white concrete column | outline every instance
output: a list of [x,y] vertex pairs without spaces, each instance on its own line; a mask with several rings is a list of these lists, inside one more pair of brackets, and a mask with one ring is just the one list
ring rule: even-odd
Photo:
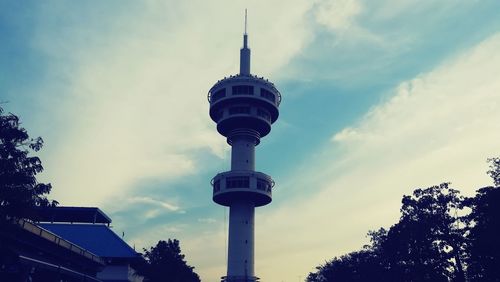
[[227,276],[252,277],[254,276],[254,223],[255,209],[253,203],[244,201],[236,201],[230,206],[229,227],[228,263]]

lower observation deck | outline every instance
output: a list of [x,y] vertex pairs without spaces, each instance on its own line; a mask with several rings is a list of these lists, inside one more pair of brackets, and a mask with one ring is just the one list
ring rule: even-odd
[[272,187],[274,186],[274,182],[270,176],[264,173],[248,170],[239,170],[235,171],[230,171],[217,174],[212,180],[213,192],[213,201],[221,205],[228,206],[235,201],[243,199],[252,201],[257,207],[269,204],[272,200]]

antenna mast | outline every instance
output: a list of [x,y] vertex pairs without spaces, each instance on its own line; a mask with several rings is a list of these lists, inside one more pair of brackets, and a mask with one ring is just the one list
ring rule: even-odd
[[244,30],[244,34],[247,35],[247,9],[245,9],[245,23]]
[[243,47],[240,51],[240,74],[243,75],[250,75],[250,49],[248,48],[248,44],[247,23],[247,9],[245,9],[245,22],[243,40]]

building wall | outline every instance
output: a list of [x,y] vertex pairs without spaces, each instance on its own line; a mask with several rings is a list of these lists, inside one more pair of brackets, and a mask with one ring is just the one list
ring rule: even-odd
[[97,278],[103,280],[103,282],[108,281],[119,282],[117,281],[126,282],[142,282],[144,277],[135,275],[135,270],[128,265],[109,265],[104,268],[101,272],[97,273]]

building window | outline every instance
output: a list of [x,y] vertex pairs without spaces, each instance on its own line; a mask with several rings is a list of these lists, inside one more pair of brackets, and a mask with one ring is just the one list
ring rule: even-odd
[[236,114],[250,114],[250,108],[248,107],[231,107],[229,110],[229,114],[231,115]]
[[271,92],[265,89],[261,88],[261,91],[260,96],[268,100],[273,102],[274,104],[275,102],[275,95]]
[[226,187],[227,189],[236,188],[249,188],[249,177],[239,176],[237,177],[230,177],[226,178]]
[[257,114],[258,116],[263,118],[270,122],[271,121],[271,117],[269,112],[263,109],[259,108],[257,110]]
[[258,178],[257,181],[257,189],[259,190],[266,191],[270,190],[270,184],[266,180]]
[[224,88],[222,89],[221,89],[217,91],[211,95],[211,102],[215,102],[220,99],[225,97],[226,95],[226,89]]
[[232,94],[235,95],[253,95],[254,93],[254,87],[249,85],[239,85],[237,86],[233,86],[232,89]]

